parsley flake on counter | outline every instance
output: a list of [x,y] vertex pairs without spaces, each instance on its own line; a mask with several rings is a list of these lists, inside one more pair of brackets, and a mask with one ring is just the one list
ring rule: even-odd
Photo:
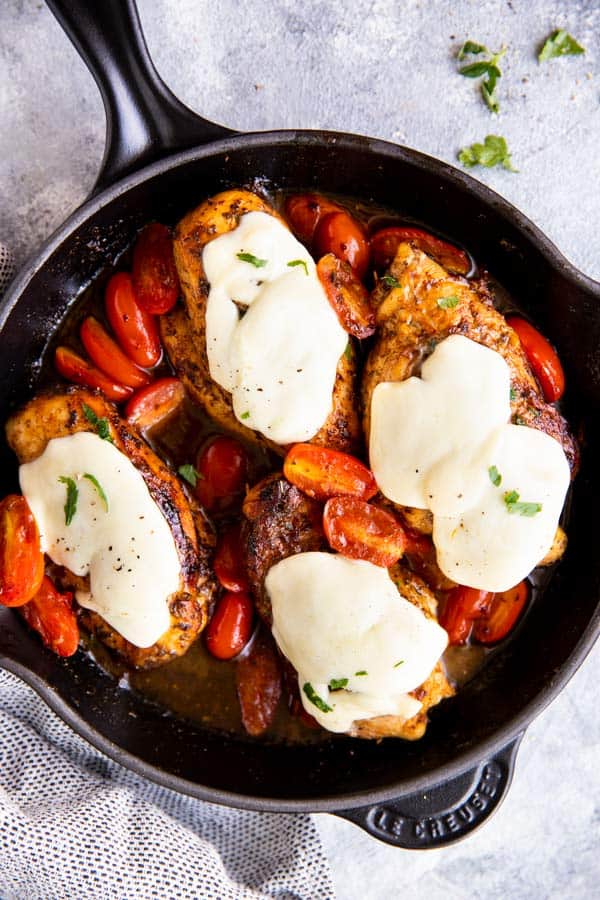
[[203,479],[204,476],[196,470],[194,466],[190,464],[183,464],[178,469],[178,474],[188,482],[192,487],[196,487],[198,479]]
[[105,508],[106,512],[108,512],[109,506],[107,497],[105,492],[95,476],[89,473],[85,473],[83,477],[88,480],[92,484],[99,496]]
[[565,31],[560,29],[553,32],[546,40],[538,56],[538,61],[542,62],[550,59],[568,55],[580,55],[585,53],[585,49],[569,34]]
[[252,265],[257,268],[261,268],[267,265],[267,259],[261,259],[250,253],[241,252],[236,254],[237,258]]
[[401,287],[401,283],[393,275],[385,274],[380,280],[388,286],[393,288],[397,288]]
[[248,411],[243,412],[240,417],[241,419],[242,420],[246,420],[250,418],[250,412]]
[[458,54],[458,60],[461,61],[468,55],[478,55],[482,53],[488,53],[487,47],[485,45],[479,44],[468,39],[462,46]]
[[83,412],[89,423],[95,426],[98,436],[114,444],[110,431],[108,420],[105,418],[99,418],[92,408],[88,405],[84,403],[82,406]]
[[466,167],[470,168],[476,165],[480,165],[490,168],[499,165],[512,172],[518,172],[512,167],[511,155],[508,149],[506,141],[502,136],[492,135],[487,135],[483,143],[475,143],[462,149],[458,154],[459,161]]
[[485,80],[481,84],[482,97],[492,113],[499,113],[499,103],[496,93],[497,80],[503,76],[499,67],[499,62],[506,52],[506,48],[502,47],[497,53],[490,53],[485,46],[468,41],[459,52],[458,59],[462,60],[467,54],[478,55],[485,52],[489,54],[489,59],[470,63],[459,68],[459,73],[465,77],[478,78],[485,76]]
[[532,517],[542,510],[542,504],[534,502],[524,502],[519,500],[520,495],[517,491],[513,490],[504,493],[504,502],[510,514],[518,514],[527,517]]
[[303,685],[303,690],[309,701],[318,708],[321,712],[326,713],[333,711],[333,707],[330,707],[315,691],[312,685],[308,682]]
[[343,678],[339,679],[331,679],[328,685],[329,690],[333,692],[333,691],[342,690],[347,686],[348,682],[348,678]]
[[305,271],[305,275],[308,276],[309,274],[307,264],[305,260],[300,259],[296,259],[288,262],[286,266],[291,267],[303,266]]
[[77,504],[79,491],[73,478],[65,476],[60,476],[58,481],[66,485],[66,501],[64,507],[65,519],[65,523],[68,527],[73,519],[77,509]]
[[366,676],[367,676],[368,672],[365,670],[360,670],[355,673],[355,677]]
[[459,302],[459,298],[454,295],[450,296],[437,299],[437,304],[439,308],[446,309],[452,309],[456,307]]
[[497,487],[501,484],[502,480],[502,476],[495,465],[489,466],[488,473],[491,481],[493,485]]
[[398,667],[404,663],[404,660],[400,660],[394,664],[393,668],[397,668]]

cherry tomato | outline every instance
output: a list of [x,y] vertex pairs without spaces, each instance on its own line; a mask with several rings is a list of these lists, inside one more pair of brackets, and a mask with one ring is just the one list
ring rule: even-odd
[[464,644],[470,635],[474,620],[478,618],[489,609],[493,597],[492,593],[464,586],[459,586],[449,592],[439,616],[439,623],[448,633],[448,638],[451,645]]
[[157,380],[138,391],[128,402],[125,408],[125,417],[131,424],[135,424],[140,430],[150,429],[171,415],[185,399],[185,389],[181,381],[174,377],[167,377]]
[[132,272],[132,280],[136,298],[144,309],[150,314],[164,314],[172,309],[180,294],[179,280],[174,258],[172,238],[168,228],[160,223],[151,223],[144,228],[138,237],[134,250]]
[[55,653],[61,656],[66,657],[73,655],[77,649],[79,641],[79,629],[76,616],[72,604],[72,593],[60,594],[49,577],[44,576],[39,590],[33,598],[21,608],[21,612],[28,625],[40,635],[44,644]]
[[287,480],[309,496],[318,500],[324,500],[341,495],[350,496],[365,500],[370,499],[378,490],[373,474],[362,462],[348,454],[308,443],[299,443],[292,446],[285,458],[283,472]]
[[324,509],[323,522],[325,534],[330,545],[333,549],[350,558],[366,560],[378,566],[388,567],[394,564],[403,555],[405,547],[405,537],[403,528],[392,515],[373,505],[353,497],[336,497],[327,501]]
[[311,244],[316,227],[322,217],[329,212],[341,211],[341,207],[321,195],[310,193],[290,196],[285,201],[285,216],[296,236],[304,243]]
[[255,736],[263,733],[273,721],[282,691],[282,680],[278,653],[274,641],[269,632],[261,628],[249,648],[248,652],[241,657],[236,665],[236,685],[244,727],[249,734]]
[[519,317],[509,317],[506,322],[517,334],[530,365],[542,389],[546,401],[550,403],[555,402],[561,398],[565,389],[565,378],[561,363],[555,350],[544,336],[527,321]]
[[222,587],[229,591],[248,591],[249,587],[248,576],[246,571],[244,549],[242,537],[242,524],[238,522],[228,528],[219,538],[213,562],[213,568],[216,576]]
[[56,349],[55,356],[55,367],[62,376],[71,382],[94,389],[98,389],[109,399],[116,402],[120,402],[128,398],[133,392],[133,388],[127,386],[112,379],[96,368],[69,348],[61,346]]
[[239,654],[250,638],[252,632],[253,616],[253,605],[248,593],[242,591],[225,593],[217,603],[215,610],[206,630],[206,646],[210,653],[217,659],[228,660]]
[[200,475],[195,490],[198,498],[204,507],[210,510],[228,505],[242,492],[245,485],[247,472],[247,455],[242,445],[235,439],[222,435],[218,435],[210,440],[201,450],[197,458],[196,468]]
[[371,249],[373,265],[379,272],[387,269],[395,257],[399,244],[405,242],[410,243],[430,256],[451,273],[463,275],[467,275],[471,268],[471,263],[467,254],[462,250],[422,229],[409,227],[389,227],[377,232],[371,239]]
[[0,503],[0,603],[9,607],[21,606],[29,601],[39,590],[44,574],[44,557],[40,547],[40,538],[37,524],[25,498],[20,495],[8,495]]
[[105,309],[110,324],[122,349],[135,364],[143,368],[150,368],[158,364],[162,355],[161,343],[155,318],[142,307],[135,296],[130,275],[122,271],[112,276],[107,285],[105,295]]
[[368,269],[370,257],[370,251],[368,239],[361,225],[347,211],[334,211],[326,214],[319,222],[315,231],[314,242],[316,254],[320,257],[326,254],[331,253],[349,264],[359,279],[363,279]]
[[494,594],[488,611],[480,618],[475,621],[473,635],[478,641],[484,644],[496,643],[506,637],[513,628],[520,616],[529,598],[529,584],[525,579],[510,590]]
[[362,283],[356,276],[349,264],[339,259],[334,254],[330,253],[322,257],[317,264],[317,273],[329,301],[335,312],[343,328],[351,335],[359,339],[367,338],[375,332],[375,313],[370,309],[368,292]]
[[83,344],[92,361],[108,376],[125,385],[134,388],[138,388],[150,382],[150,376],[133,364],[96,318],[90,316],[83,321],[80,331],[80,336]]

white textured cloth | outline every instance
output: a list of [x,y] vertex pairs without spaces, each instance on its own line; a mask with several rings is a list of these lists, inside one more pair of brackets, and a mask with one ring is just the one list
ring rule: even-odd
[[327,862],[314,824],[308,815],[270,814],[228,809],[189,798],[148,782],[105,757],[72,732],[31,689],[9,673],[0,671],[0,897],[5,900],[138,900],[172,898],[179,900],[228,900],[270,898],[285,900],[328,900],[334,896]]

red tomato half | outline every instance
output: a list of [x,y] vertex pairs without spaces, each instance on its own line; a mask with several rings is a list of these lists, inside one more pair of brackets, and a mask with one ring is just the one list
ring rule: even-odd
[[517,334],[530,365],[542,389],[546,401],[550,403],[555,402],[561,398],[565,389],[565,376],[558,355],[547,339],[528,322],[520,317],[509,317],[506,322]]
[[480,618],[475,621],[473,632],[475,639],[484,644],[493,644],[505,638],[514,627],[529,599],[529,583],[525,580],[508,591],[494,594],[488,611]]
[[116,381],[133,388],[138,388],[149,383],[150,376],[133,364],[97,319],[91,316],[83,321],[80,331],[80,337],[85,348],[92,361],[108,376]]
[[96,368],[69,348],[60,345],[55,352],[55,366],[58,372],[69,381],[94,389],[98,389],[109,399],[115,402],[120,402],[128,398],[133,392],[133,388],[127,386],[112,379]]
[[221,586],[230,591],[248,591],[249,587],[248,576],[246,571],[244,547],[242,540],[242,524],[238,522],[231,526],[220,535],[213,563],[214,572]]
[[285,478],[310,497],[319,500],[326,500],[332,497],[343,495],[368,500],[377,492],[377,485],[371,471],[359,460],[348,454],[311,444],[301,443],[292,446],[285,458],[283,470]]
[[361,281],[366,274],[369,265],[370,255],[369,241],[362,226],[346,211],[335,211],[327,214],[319,221],[314,236],[314,244],[316,255],[320,257],[332,252],[339,259],[348,263]]
[[334,254],[330,253],[322,257],[317,264],[317,273],[328,299],[336,314],[342,327],[351,335],[359,339],[363,339],[375,333],[375,315],[369,304],[369,295],[361,281],[357,278],[349,264],[339,259]]
[[212,510],[218,507],[225,507],[241,494],[245,486],[247,473],[247,455],[243,446],[235,439],[223,435],[219,435],[212,438],[200,451],[197,458],[196,468],[200,476],[197,482],[195,490],[197,497],[206,509]]
[[40,589],[34,597],[26,604],[20,610],[27,624],[40,635],[45,645],[56,654],[66,657],[73,655],[77,649],[79,641],[79,630],[76,615],[72,606],[72,593],[60,594],[49,577],[44,576]]
[[39,590],[44,574],[44,557],[40,547],[40,538],[37,524],[25,498],[20,495],[8,495],[0,503],[0,604],[11,607],[21,606],[29,601]]
[[185,389],[181,381],[174,377],[165,377],[154,382],[141,389],[130,399],[125,408],[125,416],[130,423],[134,424],[141,430],[150,429],[175,412],[185,398]]
[[449,592],[439,616],[439,623],[448,633],[448,638],[451,645],[465,644],[470,635],[474,620],[486,612],[489,608],[493,597],[492,593],[464,586],[459,586]]
[[292,229],[298,238],[306,244],[311,244],[316,227],[323,216],[329,212],[340,211],[341,207],[321,195],[309,194],[292,195],[285,200],[285,216]]
[[226,592],[217,603],[215,610],[206,630],[206,646],[210,653],[217,659],[228,660],[238,655],[247,643],[252,633],[253,615],[253,604],[247,592]]
[[422,229],[409,227],[388,227],[374,234],[371,239],[371,249],[373,264],[377,271],[382,271],[388,268],[395,256],[400,243],[406,242],[411,244],[430,256],[451,273],[463,275],[467,275],[471,268],[471,263],[467,254],[462,250]]
[[178,299],[180,291],[179,280],[174,258],[172,238],[168,228],[160,223],[151,223],[144,228],[138,238],[134,249],[132,273],[132,280],[136,298],[144,309],[150,314],[163,314],[171,310]]
[[112,329],[122,349],[135,364],[144,368],[151,368],[158,364],[162,355],[161,343],[155,318],[142,307],[135,296],[130,275],[122,271],[112,276],[107,285],[105,295],[105,310]]
[[367,502],[350,497],[336,497],[327,501],[324,509],[323,522],[325,534],[331,547],[338,552],[350,558],[366,560],[378,566],[388,567],[394,564],[403,555],[405,547],[405,537],[403,528],[392,515]]

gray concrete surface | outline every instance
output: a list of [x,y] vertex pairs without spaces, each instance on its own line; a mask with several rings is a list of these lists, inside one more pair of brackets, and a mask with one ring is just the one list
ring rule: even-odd
[[[519,175],[500,170],[473,170],[473,174],[513,202],[544,230],[570,260],[593,278],[600,279],[600,62],[598,55],[600,2],[535,0],[439,2],[386,0],[350,3],[343,0],[288,0],[208,3],[195,0],[139,0],[142,21],[156,66],[176,94],[201,114],[244,131],[286,127],[322,127],[369,134],[405,144],[453,163],[459,148],[492,132],[506,136]],[[596,700],[600,669],[600,648],[596,648],[564,693],[528,730],[520,753],[513,787],[496,817],[463,844],[425,854],[409,853],[379,845],[349,824],[323,815],[318,818],[341,900],[392,898],[589,898],[599,896],[600,724]],[[94,180],[102,154],[104,130],[102,104],[91,77],[43,4],[29,0],[4,0],[0,7],[0,239],[13,247],[19,263],[82,201]],[[499,88],[501,114],[494,118],[482,104],[476,84],[456,74],[455,52],[468,36],[496,49],[504,42],[508,47]],[[567,27],[587,49],[585,56],[537,63],[535,52],[543,38],[555,27]]]

